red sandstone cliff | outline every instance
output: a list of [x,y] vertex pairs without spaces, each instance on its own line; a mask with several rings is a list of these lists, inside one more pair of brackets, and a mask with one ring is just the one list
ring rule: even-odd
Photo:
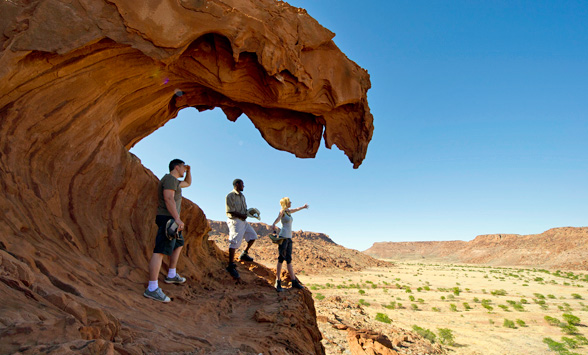
[[2,353],[126,353],[160,352],[309,354],[323,352],[311,297],[308,292],[295,292],[277,296],[270,284],[274,280],[269,270],[260,266],[241,272],[246,285],[235,285],[223,269],[225,255],[207,238],[208,226],[205,215],[193,202],[183,199],[182,218],[186,223],[186,245],[178,269],[189,280],[185,286],[163,288],[175,301],[166,305],[146,301],[142,295],[147,278],[147,263],[152,250],[157,179],[128,149],[172,118],[183,108],[191,106],[203,110],[220,107],[233,122],[244,112],[271,146],[304,157],[314,157],[323,136],[328,147],[334,144],[345,152],[355,167],[362,163],[374,128],[365,95],[370,86],[368,73],[351,61],[331,42],[334,34],[320,25],[303,10],[272,0],[192,0],[133,1],[127,0],[25,0],[0,2],[0,262],[0,348]]
[[363,253],[380,258],[398,259],[403,258],[419,258],[468,263],[479,263],[493,265],[519,265],[555,268],[588,270],[588,227],[565,227],[561,228],[554,228],[540,234],[534,235],[499,234],[477,236],[473,241],[400,242],[388,242],[376,243]]

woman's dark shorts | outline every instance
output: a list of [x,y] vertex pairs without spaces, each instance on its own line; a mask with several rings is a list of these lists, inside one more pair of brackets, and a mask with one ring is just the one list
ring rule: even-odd
[[281,262],[286,261],[289,265],[292,261],[292,239],[290,238],[285,238],[279,246],[279,253],[278,262],[283,263]]
[[176,239],[169,240],[165,234],[165,227],[168,220],[172,219],[172,216],[158,215],[157,214],[155,222],[158,227],[155,246],[153,253],[158,253],[170,256],[174,250],[184,245],[184,241],[183,236],[181,232],[179,232],[179,237]]

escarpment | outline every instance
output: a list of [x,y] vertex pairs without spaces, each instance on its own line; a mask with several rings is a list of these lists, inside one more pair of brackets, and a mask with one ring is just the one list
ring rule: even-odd
[[233,122],[245,113],[272,147],[313,158],[323,137],[327,147],[337,145],[357,168],[364,159],[374,126],[365,95],[370,86],[368,73],[349,60],[332,42],[333,35],[302,10],[274,0],[250,1],[203,1],[181,0],[145,1],[35,0],[0,2],[0,190],[0,298],[0,348],[5,352],[37,353],[46,351],[92,353],[194,352],[211,353],[323,353],[312,300],[307,292],[276,296],[268,269],[255,265],[241,273],[246,286],[235,284],[224,271],[224,254],[206,237],[209,228],[204,214],[195,203],[184,199],[181,212],[186,223],[186,244],[178,269],[189,279],[185,286],[164,288],[174,301],[165,305],[142,298],[155,230],[157,178],[127,150],[187,107],[203,110],[220,107]]
[[468,242],[462,241],[401,242],[384,242],[376,243],[363,253],[376,257],[390,259],[423,259],[467,263],[476,263],[494,265],[513,265],[584,270],[588,270],[588,227],[562,227],[550,229],[542,233],[533,235],[502,234],[480,235]]

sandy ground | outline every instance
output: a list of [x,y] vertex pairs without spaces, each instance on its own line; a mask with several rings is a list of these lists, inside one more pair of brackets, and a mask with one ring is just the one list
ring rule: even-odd
[[[449,354],[487,355],[496,354],[554,354],[542,340],[547,337],[562,343],[562,337],[588,336],[588,282],[552,275],[557,270],[547,270],[551,273],[542,272],[537,269],[496,267],[415,261],[393,261],[397,264],[393,267],[369,269],[361,272],[331,272],[320,275],[305,275],[300,278],[313,293],[317,310],[317,316],[332,316],[338,311],[331,307],[333,295],[355,303],[363,303],[362,311],[377,327],[384,324],[375,320],[377,312],[385,314],[393,321],[389,325],[411,330],[414,324],[438,334],[438,328],[450,328],[453,332],[456,344],[447,348]],[[323,343],[329,354],[347,353],[344,334],[338,335],[329,323],[319,323],[324,337]],[[548,316],[563,320],[563,313],[570,313],[581,319],[575,335],[567,335],[557,326],[550,325],[543,317]],[[579,354],[588,354],[588,344],[569,351]],[[522,311],[515,310],[507,301],[515,301],[523,307]],[[490,300],[491,311],[483,307],[481,300]],[[513,321],[516,328],[504,327],[505,319]],[[382,307],[396,301],[396,308],[392,309]],[[575,271],[583,280],[588,272]],[[458,296],[453,292],[454,288],[460,289]],[[517,320],[523,321],[524,325],[516,324]],[[543,307],[535,302],[546,302]],[[472,308],[467,310],[464,302]]]

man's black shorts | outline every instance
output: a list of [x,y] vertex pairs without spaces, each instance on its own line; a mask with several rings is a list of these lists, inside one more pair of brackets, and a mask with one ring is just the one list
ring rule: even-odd
[[176,239],[169,240],[165,233],[165,227],[168,220],[172,219],[172,216],[161,215],[157,215],[155,222],[158,227],[155,246],[153,253],[158,253],[166,255],[171,255],[175,249],[184,246],[184,241],[182,233],[183,232],[179,232],[179,237]]

